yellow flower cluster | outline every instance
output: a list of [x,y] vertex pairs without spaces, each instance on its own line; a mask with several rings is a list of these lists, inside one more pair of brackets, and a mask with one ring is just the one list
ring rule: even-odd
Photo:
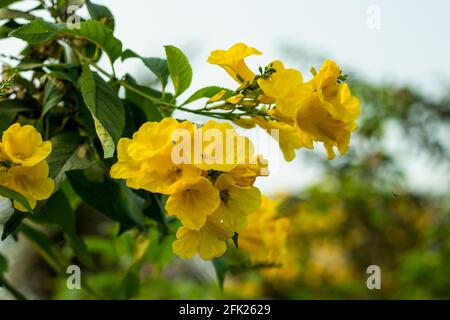
[[267,266],[263,270],[263,276],[273,277],[278,271],[285,270],[285,266],[288,261],[287,238],[290,227],[290,223],[289,218],[279,217],[277,211],[278,202],[263,196],[261,206],[258,210],[251,214],[249,218],[253,223],[239,234],[239,248],[248,253],[252,264],[257,265],[259,264]]
[[[1,185],[20,193],[24,195],[33,209],[36,205],[37,201],[49,198],[54,189],[54,181],[48,177],[49,169],[46,159],[50,153],[52,148],[51,142],[42,140],[40,133],[31,125],[26,125],[22,126],[17,123],[9,127],[3,134],[0,144],[0,185]],[[27,211],[20,202],[14,201],[15,208],[21,211]]]
[[182,224],[177,233],[177,239],[173,244],[173,251],[181,257],[187,259],[198,253],[205,260],[222,255],[226,250],[226,241],[246,227],[248,215],[259,208],[261,200],[260,192],[253,184],[257,176],[267,174],[266,162],[259,156],[255,156],[251,142],[245,137],[239,136],[230,124],[211,121],[199,128],[189,121],[179,122],[172,118],[166,118],[159,122],[147,122],[133,135],[132,139],[121,138],[118,145],[118,162],[111,167],[111,176],[116,179],[126,179],[128,186],[135,189],[142,189],[155,193],[169,195],[165,207],[168,214],[176,216]]
[[291,230],[291,222],[289,218],[280,216],[277,209],[279,205],[279,201],[275,201],[263,196],[260,208],[248,217],[253,222],[248,227],[239,234],[239,249],[245,252],[249,255],[252,265],[261,267],[261,274],[267,281],[277,282],[283,279],[289,280],[295,278],[298,272],[295,252],[289,249],[289,245]]
[[[360,104],[358,99],[352,95],[349,86],[344,82],[345,78],[337,64],[330,60],[326,60],[318,72],[313,71],[314,77],[310,80],[305,82],[300,71],[284,67],[283,63],[277,60],[271,63],[261,75],[257,75],[249,69],[244,60],[248,56],[261,53],[257,50],[242,43],[238,43],[227,50],[219,50],[213,51],[207,61],[221,66],[235,79],[242,85],[249,84],[245,87],[254,97],[255,87],[262,91],[257,97],[257,104],[271,105],[265,116],[257,115],[251,119],[268,132],[278,128],[278,139],[280,147],[286,160],[291,161],[295,156],[295,150],[302,147],[313,149],[313,142],[322,142],[330,160],[335,157],[334,147],[336,147],[341,155],[345,153],[349,146],[351,133],[357,128],[356,122],[360,113]],[[241,96],[239,101],[244,101],[245,96]]]

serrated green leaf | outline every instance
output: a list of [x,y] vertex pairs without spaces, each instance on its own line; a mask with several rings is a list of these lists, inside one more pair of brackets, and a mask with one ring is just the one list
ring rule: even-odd
[[131,58],[139,58],[143,62],[145,66],[157,76],[163,88],[165,88],[167,84],[169,75],[169,70],[167,60],[159,58],[153,57],[146,58],[142,57],[131,50],[128,49],[123,52],[122,57],[122,61]]
[[80,28],[71,30],[66,28],[63,32],[65,34],[82,38],[92,42],[101,48],[109,57],[112,63],[120,57],[122,53],[122,45],[121,41],[115,38],[111,30],[103,24],[98,21],[90,20],[88,21],[80,22]]
[[0,185],[0,196],[13,200],[21,204],[28,212],[33,213],[33,211],[27,199],[21,194],[20,193],[6,187]]
[[205,87],[198,90],[187,99],[182,105],[186,105],[193,102],[203,98],[210,98],[222,91],[225,90],[226,92],[225,96],[227,97],[232,95],[232,90],[216,86],[207,86],[209,87]]
[[64,133],[57,135],[51,139],[52,145],[52,152],[47,159],[50,169],[49,176],[55,180],[56,185],[59,185],[65,173],[71,170],[86,169],[92,165],[94,161],[85,139],[75,132],[64,132]]
[[42,19],[38,18],[27,24],[13,31],[9,34],[11,37],[15,37],[23,40],[28,42],[32,44],[47,41],[57,36],[58,33],[66,27],[62,24],[54,24],[47,22]]
[[90,112],[94,121],[96,132],[102,144],[104,154],[104,158],[111,158],[114,154],[115,146],[122,134],[125,124],[125,112],[121,101],[114,90],[99,76],[91,71],[88,65],[84,65],[80,80],[80,85],[81,91],[84,101]]
[[85,2],[90,16],[91,16],[91,18],[98,21],[105,20],[105,25],[111,29],[112,30],[116,29],[115,28],[115,20],[110,10],[105,6],[92,3],[90,0],[86,0]]
[[176,97],[183,93],[190,85],[192,81],[192,69],[189,62],[187,58],[182,51],[174,46],[170,45],[166,45],[165,48],[169,72],[175,89],[175,95]]

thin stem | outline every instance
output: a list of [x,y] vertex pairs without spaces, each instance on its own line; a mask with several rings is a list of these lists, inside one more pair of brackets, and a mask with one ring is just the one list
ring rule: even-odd
[[135,87],[124,81],[116,78],[115,74],[116,73],[112,74],[102,68],[96,63],[87,57],[75,50],[74,51],[81,60],[89,64],[111,80],[117,83],[131,91],[150,101],[154,103],[159,113],[165,118],[165,114],[161,111],[160,106],[166,109],[175,110],[179,110],[187,112],[205,116],[218,119],[228,119],[228,120],[240,117],[244,115],[252,116],[254,114],[246,112],[247,113],[234,114],[235,109],[228,113],[224,112],[211,112],[204,108],[202,109],[194,110],[178,106],[173,103],[174,99],[173,98],[171,102],[167,102],[149,95]]
[[11,293],[17,300],[28,300],[23,294],[16,289],[2,276],[0,276],[0,286],[4,287],[7,291]]

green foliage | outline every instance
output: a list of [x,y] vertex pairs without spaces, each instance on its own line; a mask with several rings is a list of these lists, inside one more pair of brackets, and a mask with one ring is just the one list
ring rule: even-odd
[[100,22],[96,21],[86,21],[80,23],[80,28],[71,30],[66,28],[62,33],[65,35],[70,35],[74,36],[88,40],[92,42],[101,48],[107,54],[113,64],[122,54],[122,45],[121,41],[114,37],[112,31],[107,27]]
[[111,29],[113,32],[115,28],[115,20],[111,12],[107,7],[100,5],[92,3],[90,0],[86,0],[85,2],[89,13],[92,19],[99,21],[105,21],[105,25]]
[[102,182],[91,181],[86,178],[82,171],[76,170],[67,173],[70,183],[77,194],[89,205],[111,219],[120,223],[122,232],[135,226],[143,229],[145,222],[145,218],[142,212],[144,201],[127,188],[121,183],[106,177]]
[[145,66],[153,73],[157,76],[161,84],[163,89],[166,87],[168,80],[169,74],[169,70],[167,60],[155,57],[151,57],[147,58],[141,57],[137,54],[131,50],[128,49],[122,53],[122,59],[123,61],[130,58],[137,58],[141,59]]
[[95,161],[92,148],[87,143],[87,139],[72,131],[68,131],[57,135],[51,139],[52,145],[52,152],[47,160],[50,168],[49,176],[53,178],[58,185],[64,178],[64,174],[69,171],[74,170],[86,169],[92,166]]
[[170,74],[175,90],[175,97],[176,97],[183,93],[187,89],[188,89],[192,81],[192,70],[188,60],[181,50],[171,45],[167,45],[165,48],[167,60],[168,67]]
[[33,221],[43,224],[56,225],[63,231],[69,243],[78,259],[85,265],[93,267],[93,261],[87,250],[87,248],[81,237],[77,234],[76,225],[76,218],[75,213],[71,207],[68,200],[62,191],[59,191],[54,194],[41,211],[40,214],[33,217]]
[[0,255],[0,275],[7,272],[8,270],[8,262],[6,258],[1,254]]
[[102,144],[104,153],[104,158],[111,158],[114,154],[115,146],[122,134],[125,123],[125,115],[122,103],[113,90],[101,77],[91,71],[88,65],[83,65],[83,71],[80,78],[80,88],[84,101],[90,112],[94,121],[96,132]]
[[67,259],[53,241],[50,240],[45,234],[38,230],[25,224],[21,224],[20,230],[32,243],[35,247],[38,252],[42,257],[55,272],[59,274],[63,274],[69,264]]
[[18,38],[22,40],[26,41],[31,44],[35,44],[47,41],[57,36],[58,32],[62,31],[64,29],[64,25],[60,24],[53,24],[45,21],[41,19],[37,19],[11,32],[10,36]]
[[45,87],[43,102],[42,112],[41,117],[45,116],[46,113],[56,106],[62,101],[63,97],[63,92],[58,88],[57,81],[54,81],[56,80],[50,78],[47,83]]
[[198,90],[187,99],[182,105],[186,105],[203,98],[210,98],[222,91],[224,90],[226,93],[223,98],[227,98],[231,96],[233,92],[231,90],[216,86],[209,86]]
[[6,187],[0,185],[0,196],[14,200],[21,204],[28,212],[33,213],[33,211],[28,201],[24,196],[17,192]]
[[224,286],[225,277],[227,272],[228,272],[228,266],[226,260],[222,257],[218,258],[213,259],[213,265],[215,270],[219,285],[220,289],[223,290]]

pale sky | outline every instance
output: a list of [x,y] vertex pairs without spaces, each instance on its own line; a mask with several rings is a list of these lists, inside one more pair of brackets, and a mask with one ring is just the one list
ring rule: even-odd
[[[346,66],[372,80],[393,83],[407,83],[431,95],[440,94],[450,82],[450,18],[450,1],[441,0],[429,1],[386,0],[382,1],[352,0],[341,1],[329,0],[302,1],[298,0],[239,0],[214,1],[208,0],[169,0],[159,1],[137,0],[94,0],[93,2],[107,5],[116,17],[116,35],[123,43],[125,48],[130,48],[144,56],[164,56],[163,44],[172,44],[182,49],[191,58],[194,74],[192,88],[184,96],[204,86],[217,85],[232,88],[236,86],[233,80],[219,68],[205,63],[209,52],[214,49],[225,49],[237,42],[244,42],[262,51],[264,55],[249,59],[249,65],[256,67],[277,59],[286,60],[291,67],[300,67],[301,63],[289,59],[281,48],[287,45],[293,46],[302,45],[312,52],[336,60],[345,71]],[[280,166],[271,178],[261,178],[257,184],[266,192],[295,190],[315,179],[318,173],[301,159],[287,164],[280,160]],[[435,168],[427,167],[427,160],[412,155],[404,157],[406,167],[409,173],[408,180],[416,188],[422,190],[439,189],[439,184],[448,183],[448,177]],[[146,73],[139,63],[131,61],[117,67],[118,72]],[[2,53],[14,53],[20,46],[20,40],[2,41]],[[379,15],[379,29],[371,29],[366,25],[374,9]],[[391,147],[401,152],[401,147],[394,142]],[[299,155],[308,151],[300,150]]]

